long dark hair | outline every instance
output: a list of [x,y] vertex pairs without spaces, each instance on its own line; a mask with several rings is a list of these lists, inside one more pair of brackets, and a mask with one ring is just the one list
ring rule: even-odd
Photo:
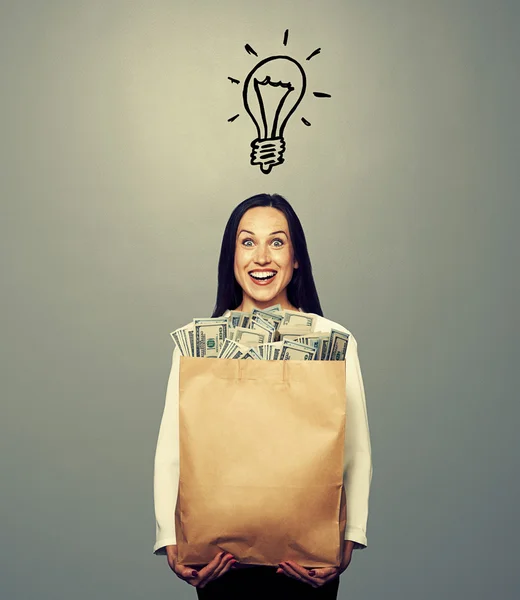
[[294,270],[292,278],[287,287],[287,296],[290,303],[306,312],[314,313],[323,316],[314,280],[304,232],[298,217],[292,207],[286,199],[277,194],[258,194],[243,201],[233,210],[227,222],[223,236],[218,267],[218,286],[216,302],[212,317],[219,317],[228,309],[232,310],[239,306],[243,298],[242,289],[237,282],[234,275],[234,263],[237,231],[240,220],[247,210],[256,207],[272,207],[281,211],[286,217],[294,250],[294,257],[298,262],[298,268]]

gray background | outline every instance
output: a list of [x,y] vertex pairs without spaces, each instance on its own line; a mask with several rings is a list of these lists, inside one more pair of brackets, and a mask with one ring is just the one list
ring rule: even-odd
[[[163,558],[153,557],[154,527],[152,496],[153,456],[171,358],[170,331],[198,316],[210,315],[215,299],[217,259],[224,225],[235,204],[261,191],[282,193],[293,204],[304,225],[324,313],[350,329],[358,340],[368,404],[374,463],[367,550],[357,551],[341,585],[340,598],[518,598],[517,559],[519,485],[517,364],[518,249],[515,244],[519,174],[519,3],[511,1],[411,0],[283,2],[70,1],[2,0],[0,9],[2,262],[2,378],[0,595],[4,598],[56,600],[195,598],[195,591],[174,577]],[[305,64],[310,91],[330,92],[330,100],[306,96],[286,130],[286,163],[267,176],[248,164],[254,129],[241,104],[240,89],[226,78],[244,79],[257,60],[281,51],[284,29],[290,30],[287,52]],[[309,62],[303,60],[318,46],[323,52]],[[258,52],[258,59],[243,51],[247,42]]]

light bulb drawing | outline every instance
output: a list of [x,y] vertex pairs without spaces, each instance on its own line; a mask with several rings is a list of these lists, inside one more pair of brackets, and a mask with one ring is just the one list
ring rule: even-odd
[[[284,162],[283,157],[285,150],[284,130],[289,119],[301,102],[306,90],[306,78],[304,70],[298,62],[289,56],[273,56],[259,62],[246,78],[243,89],[243,100],[245,108],[256,127],[257,137],[252,143],[251,164],[260,166],[261,171],[268,174],[273,167]],[[266,95],[268,91],[268,85],[272,88],[280,88],[281,92],[279,99],[270,110],[266,110]],[[290,73],[290,79],[279,72],[289,65],[293,67],[288,69]]]
[[[269,174],[274,167],[283,163],[286,146],[284,134],[287,123],[304,98],[307,86],[307,79],[304,69],[298,61],[288,55],[276,55],[260,60],[246,76],[242,90],[242,99],[246,111],[255,125],[257,136],[251,143],[250,163],[254,166],[258,165],[264,174]],[[330,98],[330,94],[322,92],[312,92],[316,98]],[[250,45],[246,44],[245,48],[248,53],[259,57]],[[321,52],[319,47],[306,58],[309,60]],[[236,78],[228,77],[231,83],[239,85],[240,81]],[[287,44],[289,30],[285,30],[283,44]],[[307,127],[312,124],[302,116],[301,120]],[[231,123],[238,118],[239,113],[228,119]]]

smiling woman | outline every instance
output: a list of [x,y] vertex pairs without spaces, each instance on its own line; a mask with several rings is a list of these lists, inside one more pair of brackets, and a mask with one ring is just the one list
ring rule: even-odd
[[[167,555],[169,565],[176,575],[197,589],[198,598],[203,600],[257,598],[309,598],[336,599],[339,586],[339,575],[349,566],[354,548],[362,549],[367,546],[366,532],[369,494],[372,476],[371,448],[365,397],[355,338],[347,329],[323,316],[313,276],[303,228],[292,206],[280,195],[259,194],[243,201],[232,212],[224,230],[218,267],[218,286],[216,302],[212,317],[229,316],[231,310],[249,312],[256,308],[264,309],[275,304],[286,310],[297,310],[314,315],[316,331],[329,332],[333,329],[348,333],[348,343],[345,361],[346,413],[343,478],[346,504],[346,526],[340,567],[308,568],[289,560],[280,563],[278,567],[242,565],[229,553],[222,552],[199,570],[177,563],[177,540],[174,517],[179,485],[179,352],[174,350],[163,415],[160,428],[155,459],[154,489],[156,522],[156,541],[153,552]],[[312,529],[313,514],[309,514],[309,525]],[[316,411],[320,410],[318,397]]]
[[296,309],[288,302],[286,289],[293,276],[293,270],[298,268],[298,263],[294,258],[294,254],[288,228],[287,220],[282,212],[272,207],[256,207],[248,210],[240,221],[236,244],[234,267],[234,274],[236,279],[243,291],[243,301],[238,310],[250,311],[256,303],[262,309],[279,302],[283,308]]
[[305,237],[300,221],[290,204],[280,195],[259,194],[243,201],[232,212],[223,235],[218,271],[218,283],[217,300],[213,316],[220,316],[228,309],[248,311],[255,307],[263,308],[280,303],[283,309],[298,310],[323,315],[315,285]]

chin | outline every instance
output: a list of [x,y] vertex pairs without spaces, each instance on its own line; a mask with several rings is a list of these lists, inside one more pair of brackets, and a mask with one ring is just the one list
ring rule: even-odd
[[254,294],[250,294],[250,296],[254,301],[261,302],[269,302],[274,299],[278,297],[279,293],[273,294],[260,294],[256,293]]

